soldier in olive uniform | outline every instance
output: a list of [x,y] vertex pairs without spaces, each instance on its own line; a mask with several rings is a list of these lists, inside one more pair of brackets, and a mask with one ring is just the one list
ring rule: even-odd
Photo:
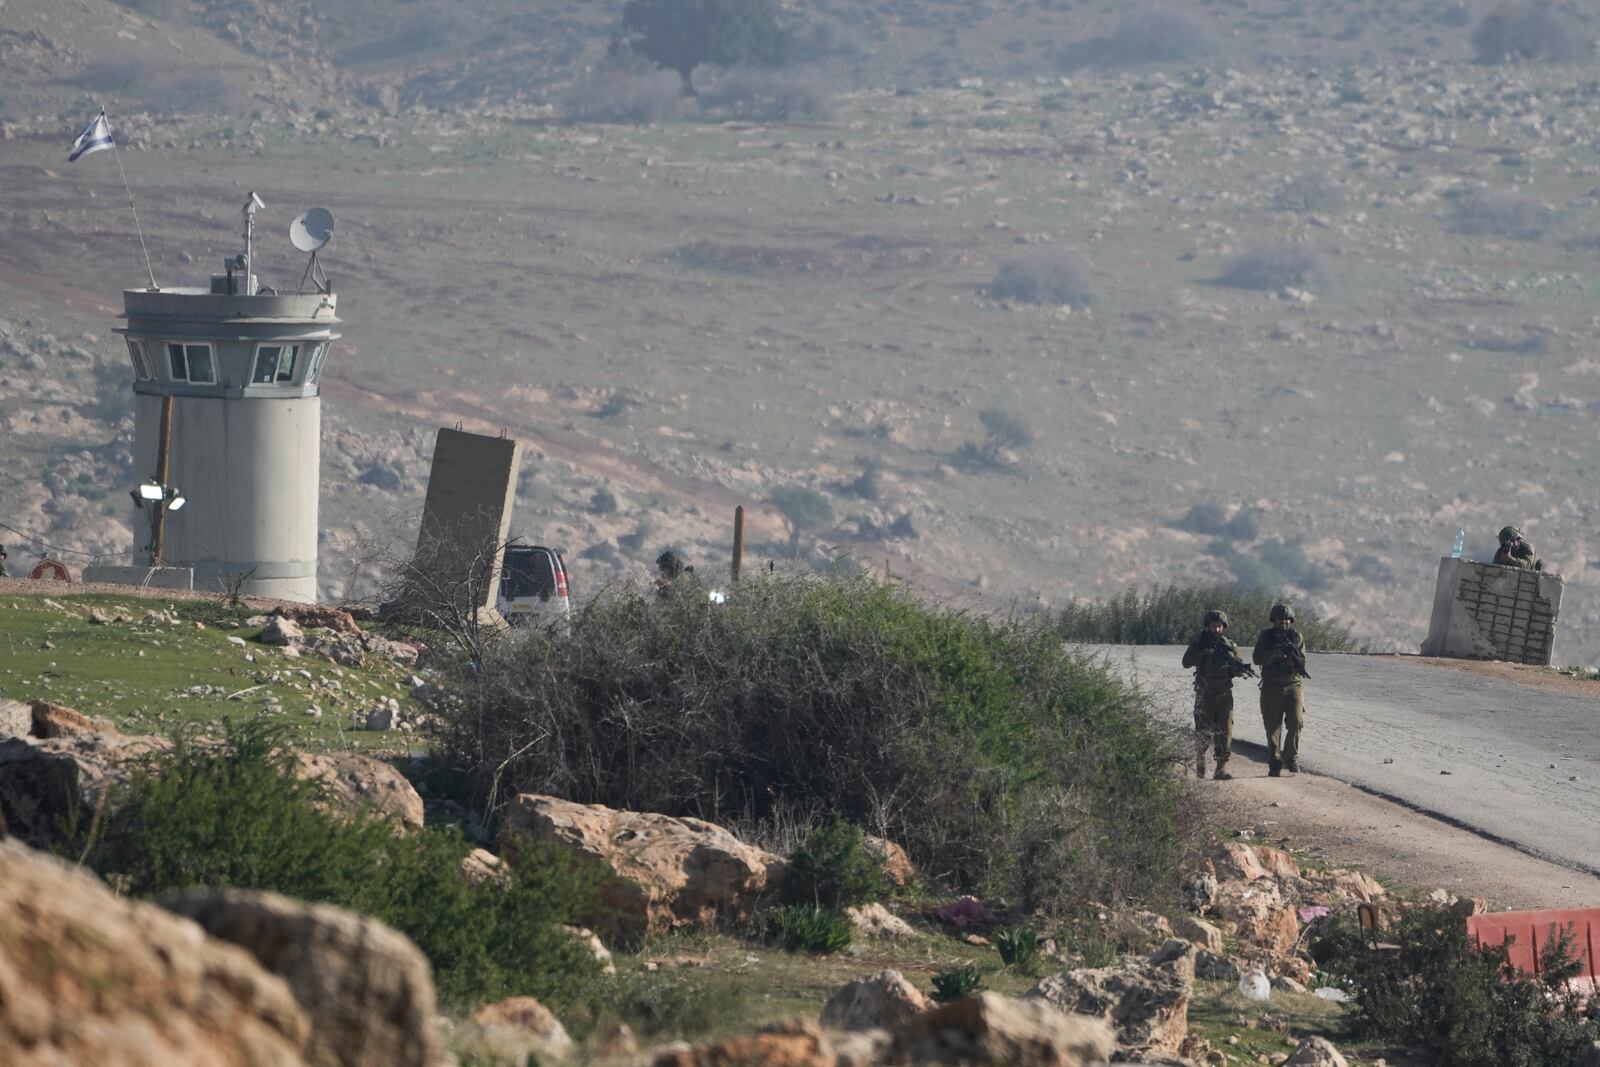
[[1542,571],[1542,561],[1531,544],[1523,539],[1520,529],[1513,526],[1507,526],[1499,532],[1500,546],[1492,560],[1494,564]]
[[1299,742],[1304,720],[1304,701],[1302,682],[1304,675],[1304,639],[1293,627],[1294,615],[1286,605],[1277,604],[1269,612],[1270,626],[1260,632],[1253,651],[1253,662],[1262,668],[1260,704],[1269,749],[1269,775],[1276,777],[1284,770],[1298,772]]
[[1238,657],[1237,645],[1224,635],[1228,622],[1225,612],[1211,609],[1203,617],[1203,629],[1190,643],[1183,656],[1182,667],[1194,669],[1194,724],[1196,735],[1195,771],[1197,777],[1204,778],[1206,773],[1206,750],[1209,744],[1213,748],[1216,764],[1213,777],[1217,780],[1230,780],[1233,776],[1226,770],[1231,753],[1233,699],[1231,687],[1234,678],[1252,672]]

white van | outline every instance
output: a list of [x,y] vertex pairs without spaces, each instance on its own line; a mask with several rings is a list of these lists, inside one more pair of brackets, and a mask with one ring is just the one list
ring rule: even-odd
[[571,613],[567,572],[560,552],[547,547],[522,545],[514,541],[506,546],[503,557],[497,604],[499,612],[512,626],[538,623],[565,622]]

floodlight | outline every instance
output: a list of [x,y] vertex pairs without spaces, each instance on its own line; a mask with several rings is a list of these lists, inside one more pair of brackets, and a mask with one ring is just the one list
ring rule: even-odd
[[146,481],[139,484],[137,491],[139,499],[146,501],[157,501],[162,499],[164,495],[163,488],[159,483],[152,481]]
[[186,498],[174,489],[170,498],[167,504],[167,511],[177,511],[182,509],[186,503]]

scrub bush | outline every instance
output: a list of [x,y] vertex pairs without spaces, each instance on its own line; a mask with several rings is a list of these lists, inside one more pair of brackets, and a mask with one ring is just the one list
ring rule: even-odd
[[601,877],[552,847],[526,847],[506,855],[509,883],[469,883],[459,867],[470,846],[457,833],[431,829],[400,835],[386,819],[337,815],[327,810],[322,784],[295,777],[292,752],[279,744],[280,733],[258,721],[239,726],[221,747],[180,738],[172,752],[158,757],[110,800],[105,814],[72,852],[85,854],[88,865],[132,896],[148,897],[196,886],[269,890],[304,900],[333,904],[377,918],[410,937],[431,961],[441,1000],[461,1006],[513,995],[532,995],[553,1006],[568,1003],[598,974],[598,966],[582,945],[557,927],[593,916]]
[[782,816],[807,824],[839,815],[904,845],[917,865],[953,888],[991,893],[1027,909],[1077,901],[1159,897],[1169,891],[1194,829],[1183,815],[1186,784],[1171,772],[1178,757],[1141,696],[1088,657],[1067,650],[1046,619],[1000,622],[925,605],[901,588],[865,577],[783,575],[745,578],[717,605],[702,595],[659,598],[628,588],[605,591],[572,616],[570,633],[538,628],[511,636],[454,683],[460,708],[443,717],[436,744],[443,759],[475,775],[477,802],[491,809],[519,791],[552,794],[583,802],[752,826]]

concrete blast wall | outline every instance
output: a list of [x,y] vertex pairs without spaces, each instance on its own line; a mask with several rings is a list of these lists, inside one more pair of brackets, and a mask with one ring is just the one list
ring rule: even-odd
[[417,548],[417,565],[439,588],[452,590],[451,600],[463,593],[480,608],[495,606],[503,548],[509,533],[521,458],[520,442],[450,429],[438,430]]
[[1429,635],[1421,650],[1424,655],[1497,660],[1542,665],[1550,665],[1563,587],[1561,576],[1551,573],[1445,557],[1441,560]]

